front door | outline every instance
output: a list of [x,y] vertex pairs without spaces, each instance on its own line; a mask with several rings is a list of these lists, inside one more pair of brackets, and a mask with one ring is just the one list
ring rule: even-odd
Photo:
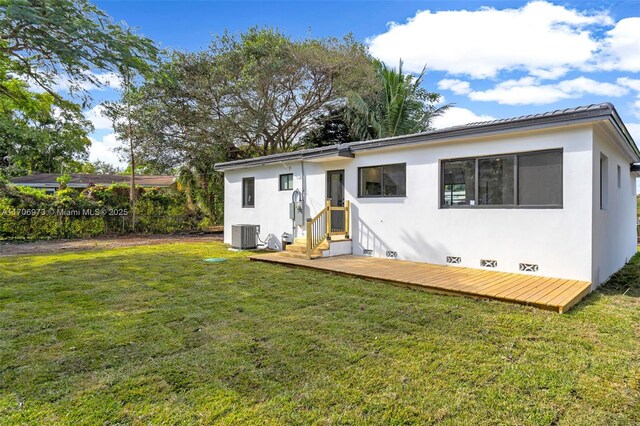
[[[344,170],[327,171],[327,199],[331,199],[331,207],[344,207],[345,194],[344,193]],[[345,212],[343,211],[331,211],[331,232],[345,232]]]

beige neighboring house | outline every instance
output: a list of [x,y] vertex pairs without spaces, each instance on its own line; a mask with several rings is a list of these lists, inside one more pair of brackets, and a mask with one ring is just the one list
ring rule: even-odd
[[[96,185],[107,186],[114,184],[130,184],[132,178],[127,175],[101,174],[87,174],[80,173],[76,174],[68,174],[71,178],[67,186],[71,188],[85,188]],[[17,186],[26,186],[46,190],[47,193],[53,193],[60,188],[57,179],[61,174],[45,173],[37,173],[10,179],[10,184]],[[135,177],[137,186],[146,187],[171,187],[175,185],[175,177],[163,175],[141,175]]]

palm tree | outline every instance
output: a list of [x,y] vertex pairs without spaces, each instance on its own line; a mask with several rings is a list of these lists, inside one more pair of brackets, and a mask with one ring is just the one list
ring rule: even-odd
[[380,88],[377,93],[364,97],[357,93],[352,92],[348,94],[348,107],[345,116],[355,139],[362,140],[389,137],[426,131],[430,129],[431,120],[445,111],[450,105],[435,106],[440,99],[440,94],[429,92],[420,86],[425,76],[426,66],[416,78],[410,74],[404,74],[402,68],[404,63],[400,60],[398,69],[389,68],[381,61],[375,61],[376,73],[380,83]]

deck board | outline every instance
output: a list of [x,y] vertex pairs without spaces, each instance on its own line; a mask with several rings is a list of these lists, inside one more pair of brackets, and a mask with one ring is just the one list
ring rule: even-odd
[[591,286],[589,282],[546,277],[527,274],[520,274],[432,264],[351,255],[309,260],[302,258],[286,256],[279,252],[250,256],[252,260],[304,267],[359,277],[389,281],[431,291],[475,297],[492,298],[498,300],[530,305],[545,309],[549,309],[564,313],[590,292]]

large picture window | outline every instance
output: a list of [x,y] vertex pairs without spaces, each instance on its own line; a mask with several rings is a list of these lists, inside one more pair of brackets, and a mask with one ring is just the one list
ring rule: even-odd
[[254,197],[255,191],[255,179],[252,177],[248,178],[242,178],[242,208],[249,208],[254,207],[255,203]]
[[371,197],[402,197],[406,195],[406,164],[397,164],[367,167],[361,167],[358,174],[359,180],[359,192],[358,196],[362,198]]
[[441,172],[441,207],[483,206],[490,207],[562,207],[562,150],[555,150],[486,157],[458,159],[442,161]]

